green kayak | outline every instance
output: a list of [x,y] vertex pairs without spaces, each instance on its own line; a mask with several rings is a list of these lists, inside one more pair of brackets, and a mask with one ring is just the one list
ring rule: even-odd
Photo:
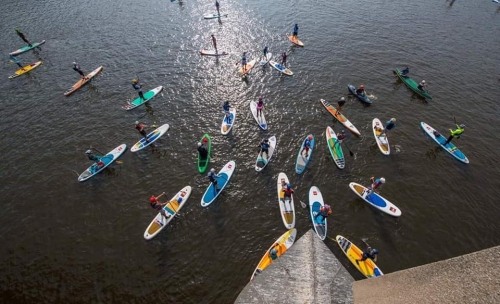
[[202,159],[200,158],[200,154],[199,152],[197,158],[198,172],[202,174],[206,171],[210,160],[211,148],[211,138],[208,134],[204,134],[200,141],[204,145],[208,152],[208,155],[206,159]]
[[432,98],[427,92],[418,89],[418,83],[416,82],[412,79],[411,78],[402,76],[400,71],[401,70],[397,69],[394,71],[397,75],[405,84],[407,86],[413,91],[419,95],[423,97],[428,99],[432,99]]

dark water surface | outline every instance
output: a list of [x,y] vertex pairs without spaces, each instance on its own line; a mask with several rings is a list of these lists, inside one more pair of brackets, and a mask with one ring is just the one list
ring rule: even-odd
[[[360,245],[362,236],[381,252],[378,265],[387,273],[499,245],[499,114],[500,13],[491,1],[456,1],[452,7],[445,1],[328,1],[221,1],[221,8],[230,15],[220,20],[202,20],[202,15],[213,12],[213,1],[17,1],[4,2],[0,14],[1,68],[4,79],[0,84],[1,146],[0,303],[101,303],[120,302],[143,303],[231,303],[245,285],[265,250],[285,231],[279,212],[275,189],[277,173],[285,171],[296,189],[297,230],[300,236],[312,227],[308,212],[300,207],[299,199],[306,201],[309,187],[316,185],[333,209],[327,236],[343,235]],[[320,97],[332,101],[347,93],[347,84],[365,84],[367,91],[377,97],[369,108],[349,96],[344,113],[362,133],[361,139],[350,136],[346,142],[357,157],[346,156],[346,169],[336,169],[325,142],[324,131],[333,119],[319,104]],[[138,118],[150,124],[170,123],[171,128],[154,149],[126,154],[103,174],[79,184],[76,177],[90,164],[83,152],[91,145],[106,153],[123,142],[131,147],[140,137],[133,125]],[[201,208],[200,200],[209,180],[196,172],[196,141],[206,132],[213,136],[213,167],[218,169],[232,159],[238,167],[228,187],[211,207]],[[169,198],[187,184],[194,188],[190,199],[175,220],[152,241],[145,241],[142,234],[156,213],[148,206],[148,196],[166,191]],[[257,67],[245,82],[237,75],[235,65],[244,50],[257,57],[266,43],[275,55],[287,50],[293,77],[279,75],[276,70]],[[396,220],[371,208],[347,188],[350,181],[366,184],[371,175],[387,177],[381,194],[402,209],[402,217]],[[453,126],[453,117],[468,126],[464,135],[454,143],[470,158],[469,166],[456,161],[422,132],[418,123],[423,120],[443,133]],[[7,62],[8,53],[24,45],[12,30],[18,25],[32,41],[47,40],[41,51],[19,55],[24,64],[43,59],[43,66],[18,79],[6,81],[16,66]],[[375,116],[384,121],[396,116],[397,127],[390,136],[392,155],[382,156],[371,133],[371,121]],[[414,80],[427,80],[433,100],[427,103],[417,97],[392,75],[392,69],[409,64]],[[138,76],[147,90],[163,84],[165,91],[146,106],[127,112],[120,107],[136,96],[129,81]],[[274,135],[279,139],[276,159],[259,175],[253,168],[260,138]],[[70,64],[77,59],[86,73],[103,64],[105,70],[96,80],[67,99],[62,93],[79,79]],[[294,174],[295,159],[303,137],[310,132],[316,135],[317,145],[305,174]],[[221,104],[228,99],[237,110],[236,125],[229,136],[220,136]],[[249,110],[249,102],[264,95],[269,131],[260,131]],[[219,47],[231,53],[219,60],[199,56],[198,50],[210,47],[210,33],[217,35]],[[292,47],[285,36],[298,21],[304,49]],[[357,279],[361,279],[333,241],[325,241]]]

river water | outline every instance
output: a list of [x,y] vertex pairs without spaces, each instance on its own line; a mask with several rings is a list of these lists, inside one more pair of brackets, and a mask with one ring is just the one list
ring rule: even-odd
[[[361,237],[380,251],[378,266],[388,273],[487,248],[500,244],[499,227],[499,112],[500,13],[491,1],[457,1],[451,6],[446,1],[330,1],[326,0],[308,1],[221,1],[221,9],[230,15],[220,20],[203,20],[201,15],[214,12],[213,1],[47,1],[20,0],[3,3],[0,15],[4,81],[0,83],[1,166],[0,175],[1,202],[0,303],[109,303],[114,302],[231,303],[244,287],[265,250],[285,231],[279,212],[275,188],[277,175],[283,170],[290,178],[296,190],[297,227],[299,236],[312,228],[308,213],[297,201],[306,199],[311,185],[318,186],[334,211],[329,220],[329,238],[341,233],[361,246]],[[365,84],[366,90],[376,98],[368,108],[350,96],[343,112],[363,134],[359,139],[351,135],[345,142],[356,156],[346,155],[346,169],[337,170],[330,156],[324,136],[326,126],[342,129],[319,104],[321,97],[332,102],[347,94],[347,84]],[[77,176],[90,164],[83,153],[90,145],[106,153],[123,142],[130,147],[141,137],[134,128],[136,118],[148,124],[170,124],[171,128],[153,149],[124,154],[120,162],[86,183],[77,183]],[[219,169],[230,160],[236,161],[237,169],[228,187],[210,207],[202,208],[199,203],[209,181],[196,171],[196,143],[205,132],[213,135],[212,167]],[[145,241],[142,234],[156,213],[148,206],[148,196],[166,191],[168,198],[188,184],[194,188],[190,199],[173,222],[152,241]],[[383,176],[388,180],[380,193],[403,210],[402,218],[394,219],[369,207],[347,187],[351,181],[367,184],[370,176]],[[255,68],[245,81],[237,75],[235,65],[244,50],[256,58],[265,44],[275,54],[287,51],[292,78],[267,68]],[[424,121],[443,133],[454,126],[454,119],[468,126],[462,138],[453,142],[470,158],[469,166],[451,157],[422,132],[418,122]],[[12,29],[19,26],[32,41],[47,39],[41,50],[18,56],[25,64],[42,59],[44,65],[19,79],[6,81],[16,67],[7,61],[7,54],[23,45]],[[398,127],[389,135],[393,154],[384,157],[378,150],[371,132],[371,121],[375,116],[384,121],[396,116]],[[120,107],[136,95],[129,81],[137,76],[147,90],[163,84],[165,90],[145,107],[126,112]],[[414,80],[427,80],[433,100],[425,103],[393,76],[392,69],[409,64]],[[255,173],[253,166],[261,138],[276,135],[279,141],[276,157],[262,173]],[[317,147],[303,176],[293,172],[300,141],[309,133],[316,135]],[[79,79],[71,64],[77,59],[85,73],[104,65],[103,74],[69,98],[61,94]],[[236,125],[228,137],[220,135],[221,103],[228,99],[237,111]],[[270,129],[261,132],[250,114],[249,102],[263,95]],[[210,48],[210,33],[217,35],[219,48],[231,54],[218,60],[199,56],[199,49]],[[305,48],[292,47],[285,37],[297,22]],[[362,279],[332,240],[325,241],[356,279]]]

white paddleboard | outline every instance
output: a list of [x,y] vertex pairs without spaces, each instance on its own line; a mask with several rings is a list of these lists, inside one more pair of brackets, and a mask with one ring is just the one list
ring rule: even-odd
[[201,50],[200,53],[201,55],[210,56],[221,56],[228,55],[228,53],[224,51],[220,51],[216,52],[215,50]]
[[[372,127],[373,133],[380,151],[385,155],[389,155],[390,153],[390,147],[387,135],[383,132],[385,128],[384,127],[381,122],[378,118],[374,118],[372,122]],[[376,130],[380,128],[382,131]]]
[[255,167],[255,171],[259,172],[265,168],[269,162],[270,162],[275,150],[277,140],[275,136],[273,136],[268,139],[270,145],[268,150],[269,154],[269,155],[262,156],[262,151],[260,151],[256,160]]
[[334,162],[339,169],[344,169],[345,167],[345,159],[341,145],[337,138],[335,131],[329,126],[326,129],[325,134],[329,150]]
[[234,161],[230,161],[217,173],[221,176],[217,180],[218,186],[220,190],[217,192],[213,184],[211,182],[204,194],[201,200],[201,206],[206,207],[210,205],[214,201],[227,185],[234,172],[236,165]]
[[226,13],[222,13],[220,14],[208,14],[204,15],[204,19],[216,19],[222,17],[226,17],[229,15]]
[[325,240],[327,233],[327,219],[320,215],[320,209],[324,204],[323,198],[320,191],[318,187],[312,186],[309,192],[309,202],[311,219],[313,224],[314,229],[316,233],[321,240]]
[[117,147],[103,156],[102,156],[100,160],[105,164],[102,167],[98,168],[96,164],[94,164],[89,167],[78,177],[78,182],[82,182],[92,177],[97,174],[103,170],[108,166],[119,158],[126,150],[126,144],[122,144]]
[[253,116],[256,121],[261,129],[263,130],[267,130],[268,126],[266,122],[265,116],[263,111],[260,112],[260,115],[257,115],[257,103],[253,101],[250,104],[250,108]]
[[266,58],[267,59],[263,60],[260,61],[260,65],[264,65],[268,63],[272,57],[272,53],[270,52],[268,52],[266,56]]
[[372,206],[386,213],[395,217],[399,217],[402,213],[400,209],[392,203],[373,191],[368,196],[368,188],[356,183],[352,182],[348,185],[357,195]]
[[[147,228],[144,233],[144,238],[149,240],[155,237],[160,231],[164,229],[180,210],[184,205],[188,199],[191,193],[192,188],[190,186],[186,186],[177,193],[163,208],[170,217],[166,218],[159,212]],[[178,201],[180,197],[180,202]]]
[[284,190],[289,182],[289,180],[285,173],[281,172],[278,176],[277,183],[278,202],[279,202],[280,211],[283,222],[286,228],[289,229],[294,228],[295,224],[295,211],[293,197],[293,193],[290,201],[287,197],[286,201],[284,198],[284,193],[283,188]]
[[292,71],[281,64],[275,61],[271,60],[270,62],[269,60],[269,64],[275,68],[277,70],[284,74],[291,76],[293,75],[293,73]]
[[228,112],[230,112],[230,121],[228,124],[228,120],[225,113],[224,112],[224,117],[221,126],[221,132],[223,135],[227,135],[231,130],[235,122],[235,118],[236,110],[234,109],[232,109]]
[[169,127],[169,125],[168,124],[164,124],[147,135],[149,142],[148,141],[147,143],[145,138],[143,138],[139,141],[131,148],[131,152],[135,152],[140,150],[148,146],[157,140],[168,131]]

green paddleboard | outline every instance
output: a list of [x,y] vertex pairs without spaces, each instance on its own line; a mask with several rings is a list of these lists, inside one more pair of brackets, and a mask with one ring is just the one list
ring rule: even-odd
[[161,92],[163,88],[164,87],[160,86],[158,87],[143,94],[143,95],[145,99],[143,100],[139,97],[135,99],[135,100],[129,103],[122,107],[126,110],[130,110],[140,106],[146,103],[160,92]]
[[201,158],[200,160],[200,156],[199,152],[197,158],[198,172],[202,174],[205,173],[206,170],[208,166],[210,160],[211,150],[211,136],[210,138],[209,134],[204,134],[200,141],[201,142],[203,143],[203,139],[207,139],[207,142],[204,143],[205,147],[207,148],[208,154],[207,158],[202,160]]

